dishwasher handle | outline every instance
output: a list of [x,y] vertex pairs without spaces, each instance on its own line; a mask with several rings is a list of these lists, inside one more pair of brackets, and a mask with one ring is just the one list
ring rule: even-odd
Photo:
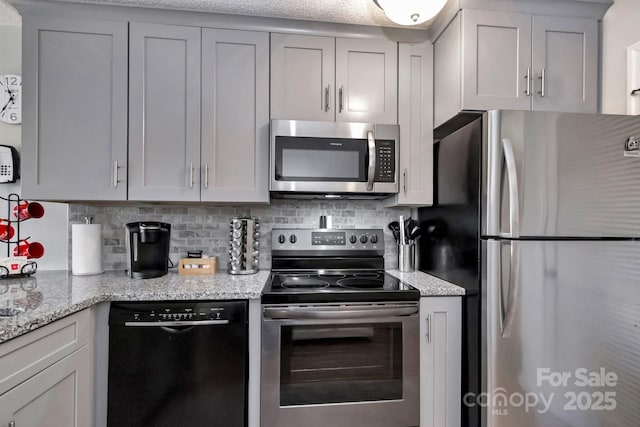
[[265,308],[263,313],[265,318],[272,319],[285,319],[298,320],[307,319],[320,320],[324,319],[335,320],[345,319],[384,318],[402,316],[407,316],[418,313],[418,306],[409,306],[407,307],[377,308],[355,309],[333,309],[311,308],[275,308],[273,307]]
[[200,326],[223,325],[230,324],[229,320],[198,320],[194,321],[155,321],[125,322],[124,325],[126,327],[169,327]]

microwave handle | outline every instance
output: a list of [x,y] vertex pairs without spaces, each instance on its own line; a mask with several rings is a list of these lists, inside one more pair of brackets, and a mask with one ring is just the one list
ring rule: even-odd
[[376,174],[376,151],[375,140],[373,131],[367,131],[368,146],[369,162],[368,166],[368,170],[367,191],[373,191],[375,174]]

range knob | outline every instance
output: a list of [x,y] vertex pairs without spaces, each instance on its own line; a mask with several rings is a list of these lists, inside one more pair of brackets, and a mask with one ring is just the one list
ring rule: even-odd
[[366,244],[368,240],[368,237],[366,235],[362,235],[364,236],[361,236],[360,241],[362,244]]
[[351,244],[355,244],[357,241],[357,237],[355,235],[351,235],[349,239],[349,240]]
[[295,234],[292,234],[289,239],[289,240],[291,244],[295,244],[297,240],[297,238]]
[[278,237],[278,241],[280,244],[284,244],[286,240],[285,236],[283,235],[279,235]]
[[375,235],[371,236],[370,241],[372,244],[376,244],[378,241],[378,236],[374,234]]

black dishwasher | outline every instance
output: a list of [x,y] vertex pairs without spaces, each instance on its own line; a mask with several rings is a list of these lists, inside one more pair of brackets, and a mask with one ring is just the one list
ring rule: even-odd
[[112,303],[109,317],[108,427],[190,426],[245,427],[247,418],[247,353],[248,327],[246,302],[195,301],[191,302]]

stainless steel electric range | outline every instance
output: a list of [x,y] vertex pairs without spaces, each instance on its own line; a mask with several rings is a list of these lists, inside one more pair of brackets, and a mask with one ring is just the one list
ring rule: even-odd
[[274,229],[272,233],[272,274],[262,294],[262,354],[261,425],[265,427],[282,427],[297,426],[313,427],[365,425],[371,427],[410,427],[419,425],[419,332],[418,309],[419,291],[384,272],[384,239],[382,229]]

